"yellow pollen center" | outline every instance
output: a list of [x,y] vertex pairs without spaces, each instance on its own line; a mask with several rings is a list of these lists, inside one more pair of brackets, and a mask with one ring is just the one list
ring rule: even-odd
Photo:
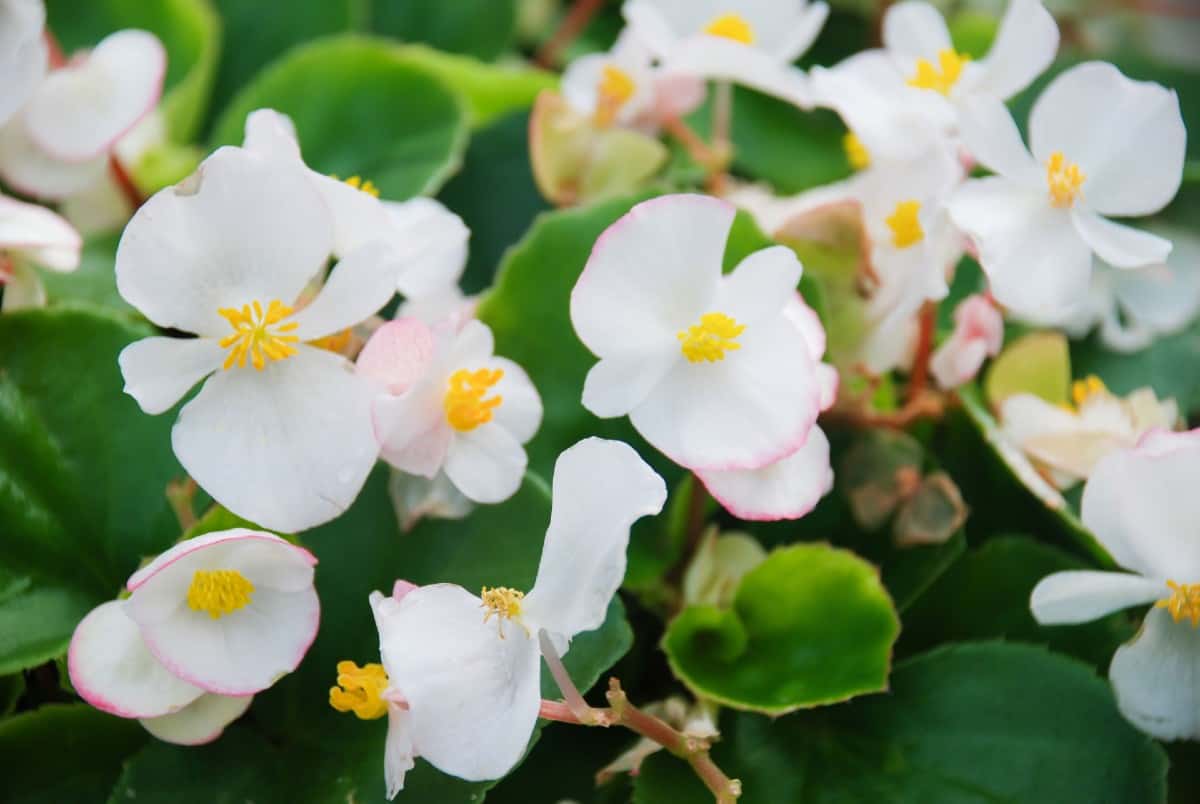
[[483,587],[481,593],[481,607],[485,609],[484,620],[485,624],[494,614],[497,618],[500,639],[504,639],[503,624],[504,620],[511,620],[526,628],[520,621],[522,610],[522,602],[525,596],[523,592],[508,587]]
[[959,53],[952,49],[944,49],[938,52],[938,66],[934,66],[929,60],[922,58],[917,60],[915,74],[908,81],[909,86],[936,91],[944,95],[948,95],[959,79],[965,66],[970,60],[969,56]]
[[262,371],[267,360],[281,360],[296,354],[296,350],[291,344],[298,342],[299,337],[289,334],[299,326],[295,322],[279,323],[292,314],[293,310],[278,300],[269,302],[265,314],[258,300],[239,309],[233,308],[221,308],[217,312],[228,321],[234,332],[219,342],[221,347],[230,349],[230,353],[224,364],[223,369],[229,369],[235,365],[245,367],[248,355],[255,369]]
[[915,200],[898,202],[892,214],[884,220],[892,232],[892,240],[894,247],[902,249],[908,248],[923,240],[924,232],[919,220],[920,202]]
[[234,612],[250,604],[254,588],[253,584],[236,570],[218,569],[220,570],[196,570],[187,593],[187,604],[192,610],[207,612],[213,620]]
[[621,109],[635,93],[636,86],[631,76],[623,70],[613,65],[604,65],[597,87],[597,100],[594,121],[597,126],[604,127],[612,123]]
[[494,410],[502,404],[503,397],[499,395],[484,398],[488,391],[502,378],[504,373],[502,369],[480,369],[473,372],[467,369],[460,369],[449,377],[448,389],[444,398],[444,407],[448,423],[458,431],[466,432],[492,420]]
[[1084,379],[1075,381],[1072,385],[1071,393],[1073,402],[1077,408],[1083,406],[1088,399],[1094,396],[1107,394],[1108,390],[1102,380],[1094,375],[1090,375]]
[[1053,152],[1046,164],[1047,174],[1047,181],[1052,205],[1059,208],[1068,208],[1072,206],[1077,198],[1081,193],[1081,188],[1086,179],[1086,175],[1082,172],[1076,163],[1067,163],[1063,152]]
[[355,189],[357,189],[374,197],[378,198],[380,194],[379,189],[374,185],[372,181],[362,179],[360,176],[356,175],[346,179],[344,183]]
[[735,340],[745,329],[745,325],[740,324],[734,319],[722,313],[710,312],[701,316],[699,323],[677,333],[683,355],[691,362],[716,362],[724,359],[726,352],[740,349],[741,345]]
[[862,170],[870,166],[870,154],[868,150],[858,137],[852,132],[847,132],[844,136],[842,142],[843,148],[849,163],[855,170]]
[[390,680],[381,664],[369,663],[360,668],[352,661],[342,661],[337,664],[337,686],[329,689],[329,702],[332,708],[340,712],[353,712],[359,719],[366,720],[379,719],[387,714],[387,703],[381,698]]
[[1200,626],[1200,584],[1178,584],[1168,579],[1166,583],[1171,592],[1170,596],[1155,602],[1155,608],[1165,608],[1176,623],[1186,618],[1190,621],[1193,628]]
[[726,13],[716,17],[704,28],[702,32],[715,36],[726,38],[743,44],[750,45],[754,43],[755,39],[754,31],[748,21],[740,15],[735,13]]

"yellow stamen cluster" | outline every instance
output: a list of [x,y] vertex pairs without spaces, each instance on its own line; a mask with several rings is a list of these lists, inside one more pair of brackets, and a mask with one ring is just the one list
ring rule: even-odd
[[1053,152],[1047,162],[1047,181],[1052,205],[1059,208],[1068,208],[1072,206],[1077,198],[1081,193],[1081,188],[1087,177],[1076,163],[1067,163],[1063,152]]
[[597,87],[597,100],[594,121],[597,126],[604,127],[611,125],[622,108],[635,93],[636,85],[631,76],[625,71],[611,64],[603,67]]
[[755,34],[748,21],[740,15],[735,13],[727,13],[715,17],[702,31],[711,35],[725,38],[748,45],[754,44]]
[[712,362],[723,360],[727,352],[740,349],[741,345],[735,340],[745,330],[745,326],[723,313],[713,312],[702,315],[699,323],[677,333],[677,337],[681,344],[681,350],[686,359],[694,363],[703,361]]
[[298,342],[298,337],[290,334],[298,326],[295,322],[279,323],[292,314],[293,310],[278,300],[269,302],[265,314],[258,300],[239,309],[233,308],[221,308],[217,312],[228,321],[234,332],[219,342],[221,347],[231,349],[223,367],[228,370],[235,365],[245,367],[248,355],[254,368],[261,371],[267,360],[281,360],[295,354],[296,350],[291,344]]
[[862,170],[869,167],[871,161],[869,151],[857,136],[852,132],[847,132],[844,136],[842,141],[843,149],[850,165],[856,170]]
[[380,196],[380,192],[376,185],[371,181],[362,179],[360,176],[356,175],[346,179],[344,183],[352,187],[377,198]]
[[959,79],[966,64],[970,61],[970,57],[948,48],[938,52],[938,66],[934,66],[929,60],[922,58],[917,60],[915,74],[908,81],[909,86],[936,91],[944,95],[948,95]]
[[1169,612],[1175,623],[1187,618],[1194,628],[1200,626],[1200,584],[1179,584],[1169,580],[1165,583],[1171,591],[1170,597],[1155,602],[1155,608],[1164,608]]
[[381,664],[369,663],[360,668],[352,661],[342,661],[337,664],[337,685],[329,689],[329,702],[332,708],[340,712],[353,712],[359,719],[366,720],[379,719],[387,714],[387,703],[381,698],[390,680]]
[[187,604],[193,610],[206,612],[213,620],[234,612],[250,604],[254,588],[253,584],[238,571],[225,569],[216,570],[196,570],[187,593]]
[[494,410],[502,404],[503,397],[498,395],[485,399],[486,392],[502,378],[504,373],[502,369],[480,369],[473,372],[467,369],[460,369],[449,377],[448,389],[444,398],[444,407],[448,423],[460,432],[466,432],[492,420]]
[[522,602],[525,596],[523,592],[507,587],[483,587],[481,591],[481,607],[485,609],[484,620],[485,624],[493,616],[497,617],[499,636],[504,639],[503,624],[504,620],[510,620],[515,621],[524,626],[520,621],[522,610]]
[[924,237],[924,232],[919,219],[920,202],[915,200],[898,202],[892,214],[884,220],[892,232],[892,240],[894,247],[902,249],[908,248],[922,241]]
[[1094,375],[1090,375],[1084,379],[1075,381],[1072,385],[1071,393],[1074,404],[1077,408],[1082,407],[1087,400],[1094,396],[1107,394],[1108,390],[1102,380]]

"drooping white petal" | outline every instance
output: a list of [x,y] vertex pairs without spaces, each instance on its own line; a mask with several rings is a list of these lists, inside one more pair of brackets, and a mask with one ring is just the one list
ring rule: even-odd
[[1194,538],[1194,524],[1200,521],[1200,496],[1194,492],[1195,481],[1200,474],[1200,441],[1192,433],[1167,433],[1163,431],[1151,442],[1111,454],[1097,464],[1084,490],[1081,507],[1083,521],[1119,565],[1146,576],[1188,582],[1200,576],[1200,540]]
[[471,781],[494,779],[506,774],[523,755],[535,723],[540,703],[540,656],[536,642],[517,622],[492,620],[485,623],[480,599],[455,585],[438,584],[412,590],[387,614],[381,628],[381,655],[392,686],[399,690],[410,706],[412,742],[426,760],[443,772]]
[[1038,622],[1045,625],[1082,623],[1097,619],[1113,612],[1154,601],[1166,597],[1169,591],[1162,581],[1126,573],[1080,570],[1058,572],[1044,578],[1033,589],[1030,602],[1032,613]]
[[69,163],[54,159],[39,148],[30,140],[20,114],[0,128],[0,176],[6,184],[26,195],[41,199],[59,200],[82,191],[103,179],[109,167],[109,157],[104,154],[83,162]]
[[494,421],[506,430],[520,443],[527,443],[537,431],[542,421],[543,408],[540,396],[525,370],[521,366],[506,358],[494,357],[483,366],[491,370],[500,369],[505,373],[492,388],[492,394],[503,398],[502,404],[494,410]]
[[1016,124],[1008,110],[1001,101],[990,97],[975,97],[964,101],[959,117],[959,130],[965,146],[974,159],[997,174],[1032,187],[1044,180],[1044,175],[1026,148]]
[[230,334],[230,325],[217,311],[222,308],[237,308],[258,301],[265,307],[273,299],[291,306],[307,283],[323,268],[332,247],[332,227],[328,210],[303,174],[275,160],[237,148],[224,147],[205,160],[192,177],[151,197],[135,214],[124,231],[116,256],[116,283],[123,298],[160,326],[220,337]]
[[155,107],[161,92],[166,69],[166,51],[157,37],[147,31],[128,29],[113,33],[103,39],[81,61],[69,63],[50,73],[36,90],[23,114],[23,121],[30,137],[44,152],[61,161],[81,162],[105,153]]
[[778,313],[791,298],[802,273],[802,267],[794,252],[786,246],[774,246],[753,253],[741,261],[730,275],[721,278],[715,304],[716,308],[740,323],[751,326]]
[[121,717],[154,717],[178,711],[203,694],[203,690],[173,675],[159,663],[145,647],[137,625],[126,615],[124,601],[113,600],[96,607],[76,626],[68,652],[67,663],[72,685],[78,694],[94,707]]
[[422,321],[407,318],[386,322],[375,331],[356,357],[356,371],[379,385],[393,395],[400,395],[409,389],[421,378],[433,359],[435,348],[433,332]]
[[716,292],[726,240],[736,212],[732,205],[712,197],[696,195],[671,195],[640,203],[610,227],[598,239],[571,296],[571,320],[577,334],[593,353],[601,357],[616,353],[636,354],[675,339],[676,332],[694,323],[708,309]]
[[709,492],[722,506],[736,517],[747,520],[766,521],[798,519],[809,513],[821,498],[832,489],[834,477],[830,461],[828,440],[819,426],[813,426],[804,445],[790,455],[759,469],[709,472],[701,471],[696,474]]
[[1135,268],[1165,262],[1173,246],[1170,241],[1157,235],[1111,221],[1093,212],[1074,209],[1071,217],[1076,229],[1081,237],[1101,259],[1118,268]]
[[395,294],[395,264],[393,250],[385,243],[373,241],[356,248],[339,261],[314,300],[291,318],[297,326],[293,333],[303,341],[309,341],[342,331],[364,321],[385,305]]
[[1143,216],[1158,211],[1174,197],[1182,179],[1186,134],[1176,94],[1155,83],[1129,80],[1114,66],[1101,62],[1086,62],[1064,72],[1047,87],[1033,107],[1029,125],[1031,150],[1039,163],[1045,164],[1053,152],[1062,152],[1067,161],[1078,164],[1086,178],[1081,190],[1087,205],[1104,215]]
[[0,196],[0,251],[6,251],[24,256],[38,265],[57,271],[71,271],[78,267],[82,240],[78,232],[63,218],[47,208]]
[[1200,739],[1200,645],[1200,632],[1187,621],[1175,622],[1165,609],[1151,609],[1140,631],[1133,641],[1117,649],[1109,670],[1119,710],[1135,727],[1161,740]]
[[220,368],[226,358],[226,352],[214,338],[198,338],[190,339],[156,336],[136,341],[123,349],[117,358],[125,384],[123,390],[135,399],[143,411],[150,414],[162,413],[174,405],[198,382],[212,372]]
[[653,353],[643,351],[630,355],[613,354],[603,358],[592,367],[586,376],[582,396],[582,404],[588,410],[602,419],[626,415],[643,401],[652,390],[681,358],[677,344],[665,344]]
[[174,744],[189,746],[203,745],[218,739],[228,725],[245,713],[253,701],[253,696],[227,696],[208,693],[202,695],[178,712],[158,717],[140,719],[142,726],[156,738]]
[[292,532],[315,526],[342,514],[355,499],[373,465],[379,449],[370,414],[372,386],[366,379],[356,376],[344,357],[300,344],[297,355],[268,363],[260,373],[249,366],[220,371],[208,380],[199,394],[184,407],[172,432],[174,452],[186,470],[213,498],[240,516],[274,530]]
[[1058,50],[1059,32],[1053,16],[1039,0],[1011,0],[989,51],[981,65],[983,69],[971,88],[975,92],[1003,100],[1009,99],[1027,87],[1051,65]]
[[621,442],[589,437],[564,451],[556,461],[552,489],[553,498],[550,522],[535,582],[523,605],[531,624],[567,641],[577,634],[597,628],[603,623],[608,606],[624,577],[630,526],[639,518],[659,513],[666,499],[665,483],[630,446]]
[[520,486],[528,461],[526,453],[520,442],[498,422],[494,421],[476,427],[469,431],[453,433],[445,458],[443,470],[456,487],[467,497],[476,502],[490,504],[500,502],[512,496]]
[[952,48],[949,31],[940,12],[928,3],[917,0],[905,0],[890,6],[884,17],[882,34],[884,45],[906,77],[914,70],[916,61],[923,58],[936,64],[937,55],[943,50]]

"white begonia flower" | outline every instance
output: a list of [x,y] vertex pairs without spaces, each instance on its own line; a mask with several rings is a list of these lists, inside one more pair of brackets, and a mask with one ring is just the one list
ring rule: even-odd
[[25,307],[40,306],[45,303],[45,292],[34,266],[60,272],[74,271],[79,265],[82,241],[79,235],[69,224],[53,211],[37,205],[25,203],[0,195],[0,285],[3,289],[2,311],[9,311]]
[[622,8],[626,21],[662,64],[664,72],[735,82],[799,105],[808,105],[811,100],[807,77],[792,64],[808,50],[821,30],[829,11],[827,3],[802,0],[628,0]]
[[1107,216],[1141,216],[1157,212],[1173,198],[1181,182],[1186,135],[1176,94],[1154,83],[1131,81],[1108,63],[1090,62],[1073,67],[1056,78],[1039,97],[1030,115],[1030,153],[1024,146],[1012,117],[998,100],[980,98],[965,106],[960,124],[965,145],[975,158],[998,175],[968,181],[948,202],[955,223],[974,240],[995,299],[1018,315],[1039,318],[1058,316],[1088,294],[1094,254],[1117,268],[1132,268],[1164,262],[1172,247],[1167,239],[1108,220]]
[[166,53],[160,41],[149,32],[130,29],[108,35],[89,52],[50,72],[39,84],[20,112],[0,129],[0,177],[24,194],[57,201],[96,184],[108,170],[113,145],[154,109],[161,94],[166,67]]
[[4,125],[23,106],[45,74],[48,61],[48,48],[44,38],[45,10],[43,0],[0,0],[0,76],[4,76],[0,88],[0,126]]
[[929,368],[938,385],[947,390],[959,387],[974,378],[978,373],[985,359],[998,355],[1003,345],[1004,335],[1004,326],[1002,314],[991,301],[983,295],[973,294],[960,302],[954,312],[955,329],[951,335],[932,355]]
[[[723,471],[697,471],[696,476],[716,500],[731,513],[742,519],[768,521],[800,518],[810,512],[820,499],[832,489],[834,477],[830,461],[829,442],[821,428],[814,424],[805,442],[791,454],[759,469]],[[835,368],[820,362],[826,347],[826,334],[817,314],[797,296],[785,307],[785,314],[803,337],[815,367],[820,391],[820,410],[827,410],[836,400],[839,378]]]
[[90,705],[121,717],[136,718],[160,739],[183,744],[208,743],[249,706],[252,695],[296,668],[316,635],[320,606],[313,585],[313,555],[271,534],[234,528],[182,541],[129,577],[130,597],[101,604],[82,620],[74,632],[68,654],[68,669],[74,688]]
[[353,502],[379,454],[370,418],[371,387],[342,356],[310,344],[369,318],[395,294],[394,263],[383,243],[369,243],[341,259],[318,294],[301,310],[292,309],[305,287],[323,272],[333,247],[333,225],[327,208],[305,175],[284,162],[227,146],[206,159],[192,177],[153,196],[138,210],[123,233],[116,256],[116,283],[122,297],[158,326],[197,334],[195,338],[152,337],[130,344],[118,357],[128,392],[148,414],[167,411],[198,382],[209,376],[201,391],[183,407],[171,434],[174,452],[191,477],[218,502],[245,519],[288,533],[314,526],[340,515]]
[[644,438],[676,463],[694,470],[756,469],[790,455],[805,443],[819,410],[820,386],[806,340],[785,313],[802,272],[793,251],[777,245],[747,256],[730,275],[722,275],[722,257],[735,214],[732,204],[704,195],[670,195],[640,203],[601,234],[571,295],[571,321],[580,340],[601,359],[588,373],[583,390],[583,406],[604,419],[626,415]]
[[479,597],[454,584],[437,584],[408,590],[398,598],[372,593],[371,603],[379,630],[382,664],[359,669],[339,666],[339,689],[331,690],[331,704],[364,717],[389,716],[385,769],[389,799],[403,787],[404,774],[418,754],[444,773],[474,781],[500,778],[524,755],[540,710],[541,653],[545,651],[549,662],[560,662],[575,635],[600,627],[624,575],[630,526],[639,518],[659,513],[666,499],[665,483],[627,444],[589,437],[561,453],[554,467],[552,513],[536,578],[528,594],[509,588],[484,588]]
[[1135,447],[1114,452],[1097,465],[1082,493],[1082,520],[1119,566],[1130,572],[1075,570],[1055,573],[1043,579],[1031,593],[1031,610],[1041,624],[1072,624],[1090,621],[1122,609],[1153,603],[1137,636],[1117,650],[1108,671],[1120,712],[1135,726],[1158,739],[1200,739],[1200,677],[1194,670],[1200,662],[1200,543],[1196,536],[1196,523],[1200,521],[1200,497],[1195,492],[1195,482],[1200,473],[1200,429],[1184,433],[1151,431]]
[[1001,433],[1037,464],[1045,469],[1058,488],[1065,489],[1090,476],[1097,462],[1114,451],[1135,446],[1145,433],[1157,429],[1173,429],[1179,421],[1178,407],[1173,399],[1158,400],[1152,388],[1143,388],[1123,398],[1113,395],[1096,376],[1074,382],[1072,387],[1073,407],[1059,407],[1031,394],[1019,393],[1005,398],[1000,405]]
[[381,457],[398,470],[432,479],[442,471],[459,491],[473,502],[496,503],[509,498],[520,486],[528,461],[524,447],[540,426],[543,411],[540,396],[524,370],[512,361],[495,355],[492,331],[480,321],[469,321],[459,332],[445,326],[432,330],[417,320],[392,321],[378,329],[357,358],[358,375],[371,379],[381,390],[372,407],[376,434],[382,447]]

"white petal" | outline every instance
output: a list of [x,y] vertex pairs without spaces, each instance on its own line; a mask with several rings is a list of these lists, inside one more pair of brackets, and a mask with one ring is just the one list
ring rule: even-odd
[[715,308],[742,324],[750,326],[778,314],[792,296],[802,272],[801,264],[792,250],[785,246],[774,246],[756,252],[743,259],[730,275],[721,277]]
[[928,3],[915,0],[906,0],[890,7],[884,16],[882,36],[885,47],[896,60],[907,78],[910,71],[914,70],[916,60],[923,58],[936,64],[938,55],[943,50],[952,48],[949,32],[941,13]]
[[1200,302],[1200,240],[1186,232],[1169,231],[1175,246],[1165,265],[1152,266],[1142,269],[1112,273],[1113,293],[1121,308],[1134,323],[1148,327],[1155,333],[1170,333],[1182,328],[1195,318]]
[[825,353],[827,339],[825,330],[817,313],[796,293],[791,296],[784,308],[784,314],[803,336],[808,349],[809,356],[815,361],[819,361]]
[[413,730],[412,715],[406,710],[396,705],[388,705],[388,729],[386,738],[384,764],[386,790],[387,800],[392,800],[403,788],[406,773],[415,766],[416,749],[412,738]]
[[96,607],[77,626],[71,641],[67,659],[71,683],[80,696],[95,708],[122,717],[155,717],[179,710],[203,694],[203,690],[171,674],[151,654],[145,646],[137,626],[126,614],[123,601],[113,600]]
[[392,466],[403,471],[432,478],[443,466],[452,436],[452,430],[447,421],[442,401],[445,394],[443,381],[436,386],[432,383],[422,383],[405,395],[398,397],[377,397],[372,404],[373,429],[381,445],[381,457]]
[[930,372],[940,387],[947,390],[959,387],[975,377],[987,356],[986,345],[977,340],[960,340],[952,338],[943,343],[934,353],[929,364]]
[[24,121],[31,139],[48,154],[61,161],[81,162],[105,153],[155,107],[161,92],[166,69],[166,50],[154,35],[145,31],[129,29],[115,32],[106,37],[79,63],[70,63],[50,73],[35,92],[24,113]]
[[1093,212],[1073,208],[1072,220],[1080,236],[1101,259],[1118,268],[1135,268],[1165,262],[1171,250],[1171,242],[1154,234],[1111,221]]
[[308,175],[310,180],[318,190],[333,215],[334,229],[334,239],[333,252],[340,257],[344,257],[365,244],[377,240],[389,240],[392,236],[388,214],[381,201],[376,197],[343,181],[309,170]]
[[69,163],[54,159],[39,148],[30,140],[20,115],[0,128],[0,175],[8,185],[26,195],[49,200],[59,200],[82,191],[103,179],[109,167],[109,157],[105,154],[83,162]]
[[303,341],[313,340],[342,331],[364,321],[379,310],[395,295],[396,265],[393,250],[382,242],[371,242],[356,248],[339,261],[314,300],[294,315],[293,320],[297,325],[294,334]]
[[[127,589],[134,591],[160,572],[173,567],[173,584],[189,584],[194,571],[208,563],[219,565],[223,562],[236,562],[238,569],[257,585],[283,591],[299,591],[312,584],[312,568],[318,561],[309,551],[272,534],[242,527],[208,533],[179,542],[131,575],[127,582]],[[168,596],[159,602],[166,608],[176,597],[169,584],[157,587]]]
[[690,37],[677,45],[664,61],[663,69],[669,73],[677,73],[712,79],[731,81],[803,107],[812,105],[812,92],[806,74],[786,61],[772,55],[761,48],[748,46],[726,38],[701,35]]
[[474,509],[474,504],[459,491],[444,473],[438,472],[433,479],[400,471],[392,471],[389,482],[389,495],[399,523],[404,531],[409,531],[424,517],[443,519],[462,519]]
[[1043,177],[1038,166],[1023,143],[1020,133],[1008,109],[998,100],[988,97],[978,97],[965,102],[960,114],[960,132],[966,148],[977,161],[996,173],[1015,181],[1035,186]]
[[813,3],[803,3],[799,21],[779,33],[786,34],[786,38],[774,54],[784,62],[794,62],[806,53],[819,35],[828,17],[830,9],[826,2],[815,2]]
[[728,352],[722,361],[693,363],[681,359],[641,404],[630,412],[630,420],[642,436],[678,464],[695,469],[757,468],[787,455],[803,444],[816,417],[821,393],[803,334],[781,314],[748,328],[738,339],[741,349]]
[[461,218],[433,199],[418,197],[402,203],[383,202],[393,233],[391,241],[402,263],[397,288],[409,299],[420,299],[438,294],[444,287],[456,285],[466,265],[470,232]]
[[1007,100],[1027,87],[1051,65],[1058,50],[1059,32],[1054,18],[1039,0],[1011,0],[987,56],[982,62],[981,78],[971,87],[973,91],[987,94],[998,99]]
[[[381,651],[388,677],[410,705],[412,741],[422,756],[441,771],[471,781],[496,779],[510,771],[524,753],[536,721],[540,703],[540,657],[536,643],[516,622],[484,622],[481,600],[455,585],[441,584],[411,590],[388,617],[389,622],[381,631]],[[504,639],[500,638],[499,627],[504,626]]]
[[642,402],[681,357],[677,345],[671,344],[660,348],[657,353],[640,352],[629,356],[615,354],[604,357],[591,368],[586,376],[582,397],[583,406],[598,417],[608,418],[626,415]]
[[674,340],[676,332],[695,323],[708,310],[716,292],[725,244],[736,210],[732,205],[706,195],[670,195],[640,203],[601,234],[571,295],[571,320],[577,334],[593,353],[601,357],[616,353],[634,354]]
[[1086,177],[1082,188],[1086,204],[1102,214],[1125,216],[1145,215],[1158,211],[1173,198],[1181,182],[1186,136],[1176,93],[1154,83],[1131,81],[1110,64],[1090,61],[1063,72],[1044,91],[1032,109],[1030,121],[1030,145],[1035,158],[1043,165],[1053,152],[1062,152],[1067,161],[1077,163]]
[[21,108],[47,71],[48,51],[42,34],[45,21],[45,5],[38,0],[19,0],[0,4],[0,74],[6,78],[0,88],[0,127]]
[[71,271],[78,267],[82,239],[72,226],[59,215],[44,207],[0,196],[0,250],[19,253],[38,265],[57,271]]
[[1161,740],[1200,739],[1200,633],[1187,622],[1174,622],[1166,610],[1153,608],[1148,614],[1141,630],[1132,642],[1118,648],[1109,670],[1119,710],[1134,726]]
[[288,116],[272,109],[258,109],[247,115],[243,145],[245,149],[267,156],[276,156],[291,160],[301,160],[302,158],[294,123]]
[[1081,507],[1083,521],[1120,566],[1147,576],[1189,582],[1200,576],[1200,540],[1194,537],[1195,523],[1200,522],[1200,495],[1195,493],[1195,479],[1200,476],[1200,441],[1190,433],[1160,433],[1153,441],[1109,455],[1097,464],[1084,490]]
[[798,519],[810,512],[820,499],[832,489],[834,476],[830,462],[828,440],[820,427],[814,425],[804,445],[790,455],[760,469],[719,472],[699,471],[697,475],[711,495],[733,515],[744,520],[769,521]]
[[455,369],[479,365],[491,358],[494,352],[494,335],[488,326],[481,321],[474,319],[465,324],[454,337],[447,354],[447,360]]
[[118,361],[125,383],[123,390],[137,401],[143,412],[157,414],[168,410],[200,380],[221,367],[226,357],[226,352],[214,338],[199,338],[189,339],[157,336],[136,341],[124,348],[118,356]]
[[206,744],[216,740],[228,725],[245,713],[253,700],[253,696],[227,696],[211,694],[204,694],[178,712],[164,716],[140,719],[141,724],[151,734],[161,740],[178,745],[195,746]]
[[444,472],[462,493],[475,502],[491,504],[500,502],[512,496],[520,486],[528,461],[525,451],[520,442],[499,423],[494,421],[476,427],[470,431],[454,433],[445,457]]
[[506,430],[520,443],[527,443],[537,431],[542,421],[543,408],[540,396],[528,375],[521,366],[506,358],[494,357],[485,363],[485,367],[492,370],[499,369],[505,373],[492,388],[492,394],[502,397],[503,403],[494,410],[494,421]]
[[371,383],[353,373],[351,365],[338,355],[301,345],[297,354],[284,360],[269,362],[261,373],[248,366],[219,372],[208,380],[199,394],[184,407],[172,432],[174,452],[186,470],[218,502],[246,519],[277,531],[292,532],[319,525],[343,513],[355,499],[376,459],[379,449],[370,415]]
[[665,17],[652,0],[628,0],[622,7],[622,13],[628,25],[656,56],[661,57],[671,50],[678,38]]
[[356,371],[379,385],[393,395],[402,394],[415,384],[428,369],[434,356],[435,348],[433,333],[424,323],[415,319],[399,319],[383,324],[373,333],[356,358]]
[[1117,611],[1151,602],[1167,596],[1169,591],[1161,581],[1126,573],[1078,570],[1055,573],[1042,579],[1032,591],[1030,604],[1033,615],[1038,622],[1045,625],[1082,623],[1091,621]]
[[639,518],[659,514],[666,499],[665,483],[630,446],[621,442],[589,437],[564,451],[556,461],[552,487],[553,501],[550,521],[536,579],[523,607],[532,624],[568,641],[576,634],[598,628],[604,621],[608,606],[624,577],[630,526]]
[[116,255],[116,280],[121,296],[159,326],[222,337],[230,333],[230,324],[218,314],[218,309],[278,300],[290,306],[325,263],[332,247],[332,232],[328,210],[301,171],[288,169],[282,162],[227,146],[205,160],[189,180],[156,193],[138,210],[124,231]]

